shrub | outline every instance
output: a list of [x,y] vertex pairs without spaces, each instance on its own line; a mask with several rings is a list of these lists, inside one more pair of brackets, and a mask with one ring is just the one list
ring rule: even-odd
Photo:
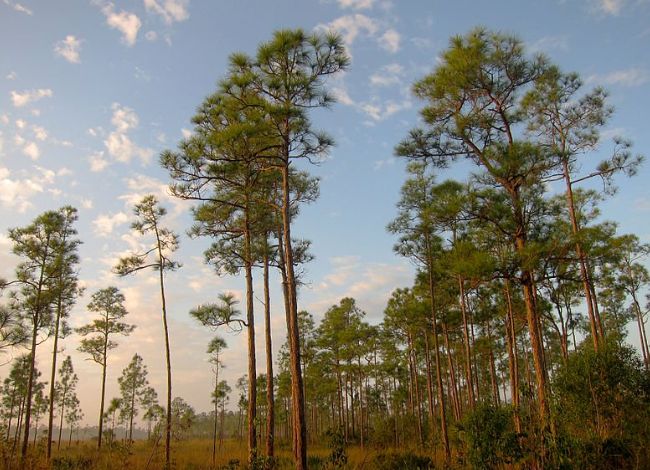
[[371,468],[378,470],[425,470],[434,468],[432,461],[429,457],[419,455],[409,452],[398,453],[397,452],[378,453],[371,461]]
[[501,465],[515,462],[522,457],[522,451],[517,434],[514,428],[513,413],[511,407],[497,406],[489,404],[481,404],[473,412],[467,415],[459,425],[460,437],[468,447],[467,458],[474,469],[492,469]]

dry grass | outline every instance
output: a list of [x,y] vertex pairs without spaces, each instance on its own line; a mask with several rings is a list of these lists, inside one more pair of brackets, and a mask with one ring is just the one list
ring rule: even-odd
[[[93,441],[83,441],[54,452],[51,466],[44,459],[44,449],[42,445],[32,453],[32,459],[28,466],[29,470],[161,470],[164,466],[164,443],[155,444],[145,441],[136,441],[130,447],[120,442],[110,448],[106,447],[98,454]],[[216,466],[212,467],[212,440],[190,440],[174,443],[172,451],[172,470],[206,470],[238,468],[244,469],[247,458],[247,451],[245,443],[235,440],[225,440],[222,448],[217,450]],[[386,448],[370,448],[362,449],[357,446],[347,447],[348,464],[346,468],[371,470],[374,466],[372,463],[379,453],[391,452]],[[278,460],[277,470],[293,469],[291,448],[280,445],[275,449]],[[310,462],[324,461],[331,452],[325,446],[311,445],[309,449]],[[240,466],[228,465],[237,461]],[[396,452],[404,452],[404,449],[395,449]],[[19,467],[15,463],[11,470]]]

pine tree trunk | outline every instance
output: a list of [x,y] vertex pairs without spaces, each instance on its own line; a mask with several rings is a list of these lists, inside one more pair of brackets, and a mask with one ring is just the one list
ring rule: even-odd
[[257,405],[256,401],[257,395],[257,390],[255,336],[254,306],[253,299],[252,261],[251,234],[248,216],[248,202],[246,204],[244,227],[244,255],[246,286],[246,324],[247,328],[248,376],[249,380],[248,399],[248,411],[247,415],[248,423],[247,443],[248,447],[248,460],[249,466],[253,467],[255,461],[257,457],[257,444],[256,421]]
[[[576,254],[578,258],[580,269],[580,274],[583,286],[594,349],[598,351],[601,341],[604,337],[604,331],[600,316],[596,314],[595,308],[596,302],[592,296],[591,281],[589,277],[586,262],[586,257],[579,241],[576,238],[575,247]],[[567,159],[563,159],[562,165],[564,178],[566,187],[566,195],[573,235],[577,238],[579,230],[575,208],[574,198],[568,163]]]
[[49,460],[51,456],[54,412],[54,406],[55,384],[56,373],[58,340],[59,336],[60,319],[62,311],[62,299],[60,293],[57,300],[56,318],[55,323],[54,342],[52,354],[52,365],[50,381],[49,404],[47,440],[47,459]]
[[289,299],[290,312],[288,329],[290,352],[290,368],[291,374],[292,404],[294,420],[295,449],[294,450],[296,470],[307,470],[307,450],[305,416],[302,372],[301,367],[297,302],[296,278],[294,272],[294,262],[291,238],[291,227],[289,173],[289,143],[285,140],[285,163],[282,168],[283,191],[282,214],[285,262],[287,274],[288,287],[287,291]]
[[431,303],[431,314],[433,329],[434,350],[435,354],[436,377],[437,383],[439,407],[441,426],[441,434],[445,455],[445,462],[449,463],[451,459],[451,455],[448,436],[447,423],[443,385],[437,327],[437,321],[434,283],[433,276],[433,261],[430,254],[430,244],[429,235],[425,233],[425,243],[428,256],[427,260],[428,282],[429,295]]
[[268,242],[265,242],[264,265],[264,293],[265,315],[265,335],[266,357],[267,384],[267,418],[266,441],[266,454],[269,458],[274,456],[274,438],[275,418],[273,362],[271,326],[270,298],[269,283],[269,265]]
[[63,421],[65,406],[65,394],[62,398],[60,410],[60,420],[58,438],[57,446],[57,450],[60,450],[60,446],[61,440],[62,435]]
[[167,380],[167,404],[166,417],[165,440],[165,469],[168,470],[171,466],[170,462],[171,458],[171,435],[172,413],[172,386],[171,363],[170,347],[166,303],[164,283],[164,271],[165,267],[163,259],[162,249],[159,232],[157,227],[154,223],[155,234],[157,243],[159,271],[159,279],[161,298],[162,316],[164,333]]

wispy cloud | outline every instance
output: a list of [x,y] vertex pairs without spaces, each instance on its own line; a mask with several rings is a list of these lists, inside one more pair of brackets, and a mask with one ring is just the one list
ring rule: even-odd
[[341,8],[349,8],[357,10],[368,9],[372,8],[375,3],[375,0],[336,0]]
[[399,64],[393,63],[382,67],[378,72],[373,73],[370,77],[370,84],[374,86],[383,87],[401,84],[404,71],[403,67]]
[[104,143],[109,155],[113,157],[120,162],[127,163],[134,157],[138,158],[144,163],[148,163],[153,155],[153,150],[149,148],[139,146],[132,141],[128,134],[132,130],[138,127],[139,121],[138,117],[132,109],[114,102],[112,106],[113,114],[111,121],[115,129],[109,134]]
[[383,49],[392,53],[399,51],[401,37],[398,32],[379,21],[366,15],[358,13],[348,15],[342,16],[326,24],[321,24],[317,26],[316,30],[328,30],[338,32],[341,36],[348,49],[350,49],[353,44],[358,38],[363,37],[373,38],[376,43]]
[[143,24],[140,19],[136,14],[122,10],[119,13],[115,12],[115,7],[113,3],[108,2],[101,5],[101,12],[105,15],[108,26],[121,32],[122,34],[122,40],[126,45],[130,47],[134,45],[137,39],[138,32]]
[[54,48],[54,52],[58,55],[62,57],[66,60],[71,63],[80,63],[81,40],[77,39],[74,35],[67,35],[66,38],[56,43]]
[[18,12],[26,14],[32,17],[33,13],[34,12],[30,9],[17,2],[12,2],[9,0],[3,0],[3,2],[14,10]]
[[94,232],[101,237],[107,237],[112,234],[115,228],[125,223],[129,220],[129,216],[123,212],[119,212],[114,214],[101,214],[93,220]]
[[90,168],[92,172],[101,172],[107,167],[109,162],[104,157],[104,152],[100,151],[95,153],[88,157],[89,165],[90,163]]
[[615,16],[619,15],[626,2],[623,0],[596,0],[596,9],[600,12],[608,15]]
[[27,156],[33,160],[37,160],[40,156],[40,150],[38,146],[35,142],[26,142],[22,149],[23,154]]
[[587,83],[600,83],[610,85],[618,85],[627,87],[631,87],[643,85],[650,81],[650,72],[644,69],[634,67],[629,69],[619,70],[604,74],[596,74],[592,75],[587,78]]
[[539,39],[535,41],[528,46],[528,50],[531,52],[549,52],[557,50],[562,51],[568,50],[568,39],[566,35],[557,35],[555,36],[546,36]]
[[29,173],[27,177],[12,174],[10,170],[0,166],[0,205],[22,213],[34,206],[30,200],[38,194],[42,193],[46,190],[48,186],[53,184],[56,176],[54,172],[41,167],[36,166]]
[[189,0],[165,0],[161,1],[155,0],[144,0],[145,7],[147,11],[161,16],[166,24],[171,24],[174,22],[178,22],[186,20],[189,18],[188,8]]
[[381,35],[378,41],[381,47],[391,53],[395,53],[399,50],[400,46],[400,42],[401,38],[399,33],[393,29],[388,29]]
[[51,89],[35,89],[31,90],[26,90],[22,92],[11,91],[11,96],[12,102],[15,107],[21,107],[46,97],[52,97],[53,93]]

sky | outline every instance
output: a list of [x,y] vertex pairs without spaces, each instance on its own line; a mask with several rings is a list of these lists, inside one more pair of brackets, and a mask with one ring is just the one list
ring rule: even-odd
[[[157,279],[152,271],[119,280],[110,270],[120,256],[149,243],[131,232],[132,206],[145,194],[154,193],[169,212],[164,223],[181,235],[181,247],[175,257],[184,267],[167,276],[174,396],[181,396],[199,411],[208,411],[213,378],[205,349],[215,333],[196,324],[187,313],[195,305],[216,300],[218,293],[231,292],[242,298],[243,279],[217,276],[201,260],[209,241],[189,239],[185,233],[191,224],[190,205],[168,195],[168,175],[158,164],[158,155],[191,133],[191,116],[224,75],[230,53],[252,53],[279,28],[339,31],[352,58],[349,70],[327,83],[339,101],[331,109],[314,111],[313,124],[331,134],[337,142],[325,162],[308,170],[322,181],[319,201],[303,208],[293,230],[296,236],[310,239],[315,260],[307,266],[298,304],[320,320],[328,307],[347,295],[355,298],[371,322],[379,322],[387,298],[395,288],[411,285],[415,267],[391,252],[396,239],[384,229],[395,216],[399,190],[405,178],[404,163],[393,157],[393,148],[417,122],[422,103],[410,93],[412,83],[434,69],[451,36],[465,33],[479,25],[520,36],[530,53],[544,53],[564,70],[579,72],[587,87],[605,86],[616,112],[603,130],[603,145],[585,159],[585,173],[612,149],[611,138],[617,134],[633,140],[635,153],[649,153],[650,89],[650,0],[510,0],[477,1],[405,0],[212,0],[66,0],[0,0],[0,209],[0,276],[10,279],[18,259],[12,255],[7,229],[26,225],[42,212],[70,204],[79,209],[80,278],[87,291],[71,312],[70,323],[75,328],[93,319],[86,307],[93,292],[114,284],[126,295],[127,321],[138,326],[129,338],[120,338],[108,361],[107,399],[118,395],[117,378],[136,351],[142,356],[161,401],[165,399],[164,348]],[[620,233],[636,233],[644,242],[650,242],[650,199],[647,189],[650,167],[647,162],[634,179],[618,179],[619,192],[602,205],[603,218],[620,223]],[[77,351],[79,337],[72,335],[63,341],[63,355],[71,355],[80,380],[78,392],[87,425],[97,423],[101,369]],[[228,343],[222,376],[232,385],[246,370],[245,336],[219,332]],[[277,287],[272,298],[274,343],[278,349],[286,336],[281,300]],[[38,368],[49,376],[51,342],[38,346]],[[262,304],[257,302],[259,372],[263,372]],[[0,356],[0,378],[8,374],[11,359],[23,351],[15,350]],[[451,170],[439,178],[465,177],[461,170]]]

